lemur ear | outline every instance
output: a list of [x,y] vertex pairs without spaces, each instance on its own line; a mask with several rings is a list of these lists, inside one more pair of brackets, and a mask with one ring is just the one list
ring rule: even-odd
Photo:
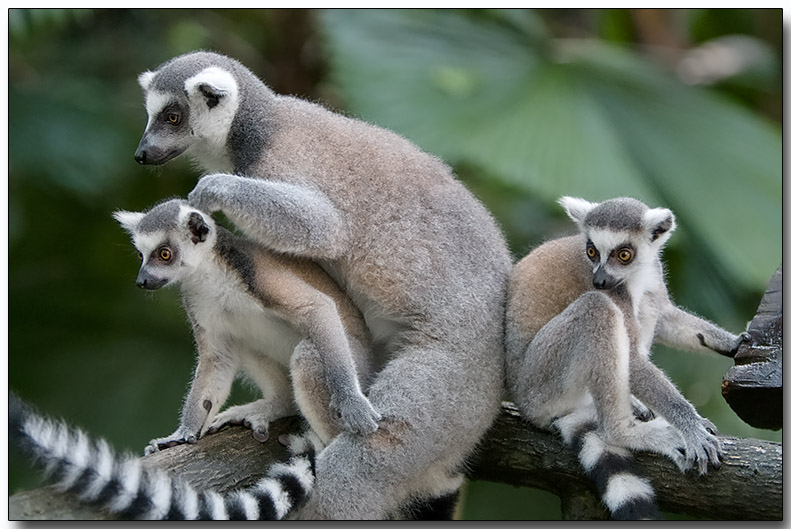
[[592,203],[584,199],[567,196],[559,198],[558,202],[565,210],[567,214],[573,221],[579,225],[581,225],[588,213],[598,205],[596,203]]
[[645,227],[647,232],[651,234],[651,241],[653,242],[663,238],[665,241],[676,227],[674,215],[668,208],[654,208],[646,211],[644,218]]
[[216,107],[223,98],[236,95],[238,88],[236,81],[230,72],[217,67],[208,67],[185,81],[184,90],[187,95],[191,100],[199,97],[204,100],[209,109]]
[[132,212],[121,210],[117,210],[112,215],[115,220],[129,233],[133,233],[140,221],[146,214],[139,212]]
[[190,231],[192,243],[196,244],[205,241],[210,231],[210,228],[200,213],[194,211],[189,213],[187,220],[187,229]]
[[155,72],[149,71],[145,71],[138,76],[138,82],[141,87],[144,91],[147,91],[152,81],[155,76]]

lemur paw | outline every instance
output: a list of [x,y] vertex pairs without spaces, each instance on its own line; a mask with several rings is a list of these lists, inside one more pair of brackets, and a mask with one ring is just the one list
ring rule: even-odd
[[184,433],[180,429],[169,436],[165,437],[152,439],[144,450],[144,455],[149,455],[155,452],[160,451],[182,444],[193,444],[197,442],[197,435],[192,433]]
[[696,426],[691,431],[683,433],[686,444],[685,457],[688,469],[695,468],[701,476],[707,473],[709,464],[716,469],[720,467],[722,456],[720,445],[716,435],[717,429],[711,422],[706,419],[701,418]]
[[631,403],[632,411],[633,415],[638,421],[645,422],[649,421],[655,418],[654,412],[638,399],[633,395],[631,397]]
[[345,430],[354,433],[362,435],[373,433],[378,429],[378,422],[382,417],[374,408],[366,397],[360,393],[349,393],[351,394],[333,396],[330,402],[330,409],[340,421]]
[[220,174],[209,174],[200,179],[193,190],[188,195],[188,203],[193,207],[202,211],[211,213],[220,209],[221,194],[228,189],[228,180],[232,175]]
[[268,428],[271,416],[266,407],[261,405],[258,401],[243,405],[233,406],[215,416],[206,432],[207,435],[212,434],[227,426],[236,425],[240,425],[252,430],[253,438],[262,443],[268,441],[269,437],[269,432]]

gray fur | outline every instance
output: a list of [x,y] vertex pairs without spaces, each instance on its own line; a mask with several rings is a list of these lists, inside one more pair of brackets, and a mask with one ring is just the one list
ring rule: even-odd
[[[199,99],[191,100],[190,119],[203,133],[226,139],[216,150],[194,148],[195,141],[185,150],[208,172],[189,195],[190,204],[205,211],[221,211],[249,237],[276,251],[317,261],[334,277],[361,310],[374,339],[375,354],[384,365],[371,384],[369,400],[384,417],[375,433],[364,436],[341,433],[317,458],[317,487],[300,516],[311,518],[382,518],[396,514],[414,499],[448,496],[459,488],[458,470],[498,414],[503,380],[503,322],[507,275],[512,262],[499,228],[484,207],[458,182],[444,163],[391,132],[331,112],[318,105],[273,93],[259,80],[239,71],[238,63],[226,57],[188,54],[155,69],[152,86],[157,86],[157,77],[168,78],[174,100],[182,96],[173,79],[187,80],[194,72],[194,60],[210,56],[211,64],[230,74],[238,85],[239,106],[229,127],[221,124],[233,107],[233,93],[202,118],[192,118]],[[241,141],[245,133],[241,124],[259,129],[265,139],[262,150]],[[163,151],[170,140],[146,130],[140,144]],[[191,140],[187,134],[176,142],[181,146]],[[150,88],[145,97],[153,102]]]
[[[271,421],[295,412],[294,401],[325,444],[344,428],[359,434],[375,432],[380,417],[362,393],[370,377],[370,343],[362,316],[329,276],[315,264],[276,255],[251,241],[236,236],[215,223],[211,217],[188,206],[185,201],[176,199],[155,206],[134,225],[125,224],[143,258],[140,275],[149,281],[138,285],[149,289],[178,284],[191,323],[198,352],[196,372],[182,410],[180,425],[172,435],[152,440],[145,453],[196,440],[228,423],[245,422],[259,440],[266,440],[268,425]],[[233,379],[241,371],[262,390],[262,400],[232,408],[218,414],[230,390]],[[165,262],[159,256],[164,247],[171,257]],[[118,219],[130,214],[116,213]]]
[[[708,348],[731,356],[748,335],[736,336],[675,306],[670,300],[663,277],[661,251],[674,227],[673,215],[667,208],[650,208],[633,199],[619,198],[596,204],[565,196],[561,202],[582,233],[543,244],[514,266],[511,276],[506,323],[507,388],[527,420],[543,427],[556,426],[570,443],[584,424],[592,422],[597,426],[592,434],[586,435],[579,457],[588,470],[596,466],[594,452],[601,462],[608,451],[645,450],[666,455],[684,471],[695,466],[702,475],[709,465],[720,466],[720,449],[714,426],[694,409],[649,357],[653,340],[692,350]],[[628,491],[620,491],[620,500],[651,505],[654,493],[641,485],[642,497],[630,499]],[[656,418],[641,410],[642,421],[634,416],[635,398],[638,410],[646,405]],[[614,514],[623,506],[608,504]]]

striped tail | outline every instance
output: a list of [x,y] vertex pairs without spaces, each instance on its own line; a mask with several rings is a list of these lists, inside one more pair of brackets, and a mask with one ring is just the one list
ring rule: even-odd
[[275,464],[264,477],[251,487],[222,494],[212,490],[197,491],[184,480],[172,478],[162,470],[143,467],[138,457],[130,455],[117,456],[104,439],[93,440],[80,430],[71,428],[63,422],[42,418],[14,394],[9,392],[9,428],[12,439],[42,465],[47,476],[56,483],[58,490],[74,492],[82,502],[106,509],[124,518],[164,520],[203,519],[217,520],[258,519],[278,520],[285,517],[305,500],[313,487],[314,473],[311,455],[293,456],[287,464]]
[[661,519],[653,488],[649,481],[640,475],[636,465],[628,450],[606,444],[599,435],[594,422],[574,425],[561,419],[555,422],[564,440],[578,454],[578,458],[584,470],[593,481],[599,494],[614,520]]

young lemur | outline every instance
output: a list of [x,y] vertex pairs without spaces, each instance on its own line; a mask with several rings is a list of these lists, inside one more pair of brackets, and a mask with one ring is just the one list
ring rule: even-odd
[[[380,417],[362,393],[372,374],[369,334],[360,313],[329,276],[315,262],[276,253],[224,229],[209,216],[189,206],[186,201],[175,199],[162,202],[145,213],[119,211],[113,215],[132,237],[142,262],[136,285],[148,290],[179,284],[198,350],[197,368],[181,414],[180,425],[172,435],[150,441],[146,453],[194,441],[228,423],[246,423],[259,441],[266,441],[269,422],[296,413],[295,402],[312,429],[304,438],[295,439],[297,449],[319,450],[342,430],[363,434],[375,431]],[[131,481],[126,474],[139,471],[137,461],[111,456],[108,448],[61,424],[28,414],[15,422],[24,424],[22,442],[52,470],[65,467],[58,485],[123,516],[150,518],[283,518],[308,494],[314,477],[307,459],[297,458],[288,465],[274,465],[267,479],[251,489],[224,495],[206,492],[197,493],[183,483],[149,471]],[[263,399],[217,413],[226,400],[236,374],[240,371],[261,388]],[[61,439],[64,443],[56,449],[52,443]],[[113,490],[113,481],[124,486]],[[195,503],[203,497],[204,507]]]
[[581,464],[594,479],[613,518],[641,518],[658,516],[653,489],[647,481],[637,476],[629,457],[629,450],[650,451],[668,456],[683,472],[694,466],[703,475],[709,463],[718,468],[721,455],[714,425],[700,415],[649,357],[653,340],[673,347],[691,350],[712,350],[730,357],[749,336],[745,333],[736,336],[672,304],[663,277],[661,250],[675,227],[674,215],[666,208],[651,208],[632,198],[618,198],[597,203],[564,196],[560,202],[581,233],[544,243],[515,265],[511,275],[506,320],[506,372],[508,390],[527,420],[541,427],[556,426],[566,442],[578,449]]
[[396,134],[294,97],[277,95],[239,62],[215,53],[197,52],[179,56],[138,77],[145,94],[148,122],[134,158],[142,164],[160,165],[183,153],[192,156],[207,173],[188,196],[190,205],[208,213],[220,211],[250,238],[274,251],[315,261],[334,278],[361,311],[372,334],[374,352],[383,365],[371,382],[368,398],[382,418],[376,431],[365,436],[343,431],[316,457],[316,486],[299,516],[307,518],[365,518],[450,516],[463,478],[464,462],[499,413],[503,384],[503,323],[508,273],[513,264],[500,230],[488,211],[453,175],[449,167]]
[[[343,429],[362,435],[376,431],[379,416],[362,392],[367,387],[371,372],[370,339],[361,314],[335,283],[318,265],[305,259],[278,254],[229,231],[182,200],[172,199],[157,205],[145,213],[118,211],[113,215],[131,235],[142,262],[136,285],[152,291],[167,285],[179,285],[184,306],[190,320],[198,352],[197,367],[183,408],[179,427],[172,435],[150,441],[146,453],[197,439],[228,424],[245,422],[259,441],[266,441],[269,422],[296,413],[294,402],[324,445]],[[248,404],[232,407],[218,414],[229,393],[234,378],[240,371],[259,387],[264,398]]]

